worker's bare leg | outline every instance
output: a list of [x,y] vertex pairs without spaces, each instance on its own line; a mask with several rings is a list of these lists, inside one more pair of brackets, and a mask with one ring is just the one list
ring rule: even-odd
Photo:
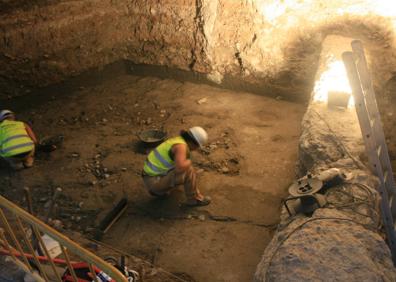
[[178,186],[179,185],[183,184],[184,186],[185,194],[187,199],[187,203],[194,204],[197,200],[201,200],[203,197],[198,188],[197,187],[197,178],[195,169],[191,166],[188,169],[181,173],[175,173],[175,182]]

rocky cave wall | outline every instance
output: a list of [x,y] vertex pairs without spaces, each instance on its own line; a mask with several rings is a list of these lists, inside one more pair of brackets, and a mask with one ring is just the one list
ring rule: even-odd
[[[390,55],[394,61],[393,46],[394,39],[389,20],[373,14],[369,17],[351,12],[336,13],[344,1],[304,1],[282,1],[263,1],[194,0],[162,1],[91,0],[83,1],[57,0],[11,1],[4,0],[0,2],[1,76],[3,81],[33,85],[51,84],[95,67],[101,67],[115,61],[127,59],[137,64],[160,65],[205,74],[209,80],[231,86],[245,85],[257,92],[306,99],[315,73],[321,42],[328,34],[339,33],[361,37],[367,41],[380,39],[384,46],[391,50]],[[377,32],[377,37],[371,38],[373,29]]]

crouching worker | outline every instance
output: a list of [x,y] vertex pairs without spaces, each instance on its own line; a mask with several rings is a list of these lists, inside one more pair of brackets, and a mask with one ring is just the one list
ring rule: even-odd
[[26,123],[19,121],[15,121],[15,115],[12,111],[8,110],[2,110],[0,113],[0,157],[6,161],[11,167],[15,167],[16,164],[21,162],[25,168],[29,168],[33,166],[35,148],[35,144],[37,144],[37,140],[33,132],[30,127]]
[[190,152],[201,147],[207,142],[208,138],[207,132],[202,127],[191,127],[188,131],[182,130],[179,136],[168,139],[150,152],[144,164],[144,168],[142,174],[145,185],[149,192],[153,196],[164,196],[178,185],[183,184],[188,206],[204,206],[210,204],[210,198],[202,195],[197,187],[196,173],[193,167],[190,157]]

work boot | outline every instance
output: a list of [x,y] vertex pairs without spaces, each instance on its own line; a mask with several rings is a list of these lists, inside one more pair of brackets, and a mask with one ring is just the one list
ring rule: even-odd
[[201,199],[197,199],[190,201],[187,202],[186,205],[192,207],[205,206],[210,204],[211,200],[211,198],[206,196],[205,196]]

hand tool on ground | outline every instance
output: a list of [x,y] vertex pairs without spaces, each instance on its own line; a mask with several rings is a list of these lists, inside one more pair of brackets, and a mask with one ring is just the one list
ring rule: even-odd
[[115,207],[110,210],[110,211],[104,218],[100,223],[96,231],[94,236],[96,240],[101,240],[102,237],[111,227],[122,215],[126,210],[127,209],[127,205],[128,203],[127,198],[124,197],[119,201]]

